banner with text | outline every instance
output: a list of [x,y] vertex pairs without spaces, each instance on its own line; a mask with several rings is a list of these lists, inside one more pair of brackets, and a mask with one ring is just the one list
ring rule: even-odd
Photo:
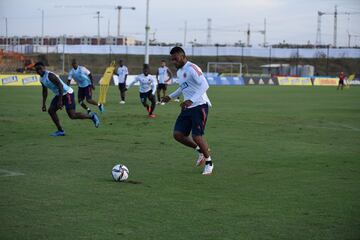
[[13,75],[0,75],[0,86],[39,86],[41,85],[39,76],[38,75],[22,74],[17,74]]
[[289,86],[312,86],[312,79],[308,77],[277,77],[279,86],[280,85]]

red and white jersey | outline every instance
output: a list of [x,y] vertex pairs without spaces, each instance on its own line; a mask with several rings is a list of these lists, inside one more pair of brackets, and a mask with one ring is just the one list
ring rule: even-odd
[[144,74],[141,74],[137,76],[133,82],[132,81],[128,87],[129,88],[135,84],[137,82],[139,82],[139,92],[144,93],[148,92],[148,91],[152,90],[152,94],[154,95],[156,91],[157,82],[155,78],[151,75],[149,73],[146,77]]
[[159,67],[158,70],[158,78],[159,84],[163,84],[167,83],[164,81],[167,81],[169,78],[168,71],[168,67],[164,66],[165,67]]
[[182,93],[184,97],[184,101],[191,100],[193,103],[189,108],[195,107],[199,105],[206,104],[206,103],[211,107],[211,103],[206,93],[206,92],[209,87],[208,83],[199,67],[188,60],[185,65],[177,71],[178,82],[180,86],[176,91],[169,95],[170,98],[176,98]]

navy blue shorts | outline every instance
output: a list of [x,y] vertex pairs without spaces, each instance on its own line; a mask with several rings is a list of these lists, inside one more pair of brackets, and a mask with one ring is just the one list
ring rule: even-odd
[[78,88],[78,100],[79,102],[85,99],[83,98],[86,98],[88,100],[92,99],[92,85],[90,85],[88,86],[83,88],[81,87]]
[[[74,95],[73,93],[69,94],[69,93],[67,94],[62,96],[63,105],[65,106],[66,110],[74,109],[75,111],[75,106]],[[58,100],[60,96],[56,95],[52,100],[50,106],[51,108],[58,109],[57,105],[58,101]]]
[[142,103],[145,103],[148,98],[150,101],[155,101],[154,96],[152,94],[152,90],[149,91],[144,93],[141,93],[140,91],[140,99]]
[[205,128],[207,120],[208,114],[208,106],[207,104],[203,104],[195,107],[182,110],[176,121],[174,129],[174,133],[176,131],[181,132],[187,136],[189,136],[190,132],[191,132],[193,136],[200,136],[204,135]]
[[118,87],[121,92],[124,92],[126,88],[126,84],[124,83],[120,83],[119,82]]
[[166,91],[167,89],[167,85],[162,83],[159,83],[157,89],[160,90],[162,89]]

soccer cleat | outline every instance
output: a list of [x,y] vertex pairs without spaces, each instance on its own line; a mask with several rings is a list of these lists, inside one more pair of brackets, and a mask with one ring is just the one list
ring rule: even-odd
[[105,111],[104,106],[103,104],[99,104],[98,106],[99,110],[101,113]]
[[161,105],[165,105],[165,102],[161,102]]
[[125,104],[125,101],[121,100],[123,101],[118,102],[121,104]]
[[65,136],[65,131],[57,131],[53,133],[49,136],[57,137],[60,136]]
[[161,103],[162,102],[157,101],[156,104],[157,105]]
[[148,117],[151,118],[155,118],[157,116],[154,114],[149,114]]
[[205,164],[204,171],[203,169],[202,175],[210,175],[212,173],[214,166],[214,164],[210,165],[211,164]]
[[196,166],[200,166],[204,164],[205,162],[205,157],[203,153],[199,153],[198,158],[196,161]]
[[180,102],[180,99],[176,99],[173,101],[177,102]]
[[92,112],[88,115],[90,115],[91,119],[93,122],[96,128],[98,128],[100,123],[100,121],[96,113]]

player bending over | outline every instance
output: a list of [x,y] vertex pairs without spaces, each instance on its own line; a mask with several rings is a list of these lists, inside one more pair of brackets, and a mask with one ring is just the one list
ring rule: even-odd
[[[212,173],[214,167],[209,152],[208,145],[204,137],[203,137],[207,120],[208,113],[208,109],[211,104],[206,92],[209,86],[200,68],[196,65],[187,60],[184,50],[180,47],[174,47],[170,52],[171,60],[177,69],[177,75],[180,87],[174,92],[163,98],[162,102],[167,102],[183,93],[184,101],[180,104],[181,108],[181,111],[176,121],[173,134],[175,140],[186,146],[190,147],[198,151],[199,155],[195,165],[200,166],[205,162],[205,166],[202,173],[204,175],[208,175]],[[191,131],[193,137],[189,137]]]
[[85,97],[87,102],[93,105],[97,105],[99,109],[100,113],[104,111],[104,105],[96,102],[96,101],[92,99],[92,90],[95,90],[95,87],[92,76],[90,72],[87,68],[78,65],[76,59],[72,59],[72,68],[70,72],[69,71],[68,82],[69,87],[71,79],[73,79],[77,82],[78,86],[78,101],[80,105],[90,113],[91,111],[84,102]]
[[[148,117],[151,118],[155,118],[156,116],[157,115],[153,114],[156,104],[155,95],[157,83],[155,78],[151,75],[149,74],[150,70],[149,66],[146,64],[144,64],[143,71],[143,73],[137,76],[133,82],[128,86],[128,89],[132,86],[137,82],[139,82],[139,86],[140,98],[141,102],[146,109],[148,113]],[[150,107],[147,103],[147,99],[149,99],[151,103]]]
[[96,113],[90,112],[90,114],[86,114],[78,112],[75,112],[75,106],[73,89],[64,83],[55,73],[45,70],[45,65],[41,62],[35,63],[35,68],[36,72],[40,75],[40,81],[42,85],[42,95],[43,99],[42,110],[44,113],[46,110],[46,101],[48,93],[48,88],[54,92],[55,96],[51,102],[48,112],[57,128],[59,130],[50,135],[53,136],[64,136],[65,132],[61,126],[60,121],[56,112],[60,109],[65,105],[66,111],[70,119],[91,119],[94,123],[97,128],[100,122],[98,117],[97,117]]

